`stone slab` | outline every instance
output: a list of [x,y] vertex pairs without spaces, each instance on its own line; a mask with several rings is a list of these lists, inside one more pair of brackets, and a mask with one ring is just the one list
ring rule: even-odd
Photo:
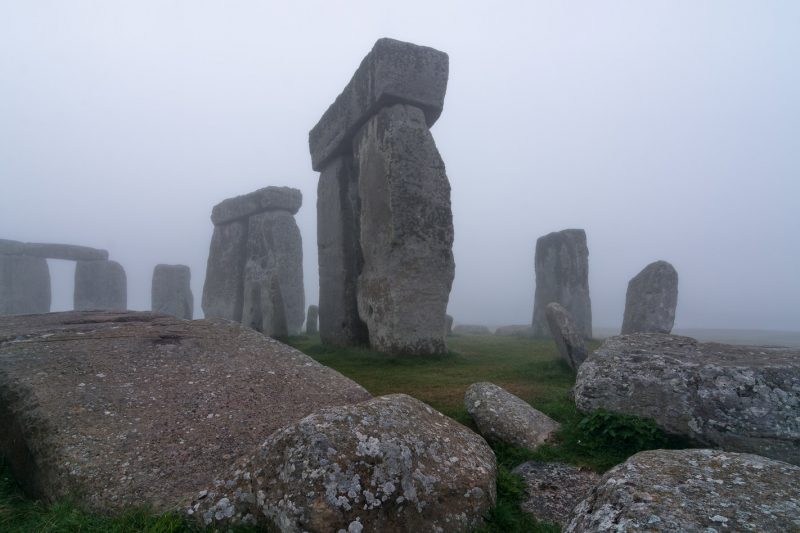
[[552,302],[546,306],[546,317],[552,338],[555,342],[561,357],[570,367],[574,372],[578,369],[588,355],[588,353],[583,336],[577,327],[570,313],[562,306],[556,302]]
[[247,258],[248,224],[247,220],[240,220],[227,224],[214,227],[208,258],[202,298],[202,308],[206,318],[220,318],[240,322],[242,317],[244,274],[244,268]]
[[220,225],[225,224],[267,211],[287,211],[293,215],[297,213],[302,204],[302,194],[300,190],[294,188],[269,186],[247,194],[227,199],[214,206],[212,210],[211,220],[214,225]]
[[193,316],[194,300],[190,285],[191,277],[191,272],[189,267],[185,265],[173,265],[159,264],[154,269],[151,290],[151,311],[168,314],[179,318],[191,320]]
[[77,261],[75,270],[74,299],[74,310],[125,310],[127,306],[127,281],[126,274],[122,266],[114,261]]
[[0,254],[27,255],[29,256],[53,259],[77,261],[84,261],[107,260],[109,255],[107,251],[84,246],[63,244],[41,243],[26,243],[4,239],[0,239]]
[[626,301],[621,334],[642,333],[670,333],[674,324],[678,295],[678,274],[674,267],[666,261],[657,261],[647,266],[629,282],[626,294]]
[[46,259],[24,255],[12,255],[0,254],[0,315],[40,313],[49,313],[51,304],[51,283],[49,269]]

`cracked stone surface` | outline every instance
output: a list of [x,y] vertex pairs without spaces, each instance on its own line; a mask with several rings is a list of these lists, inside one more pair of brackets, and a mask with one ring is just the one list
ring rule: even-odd
[[574,507],[585,498],[598,483],[601,476],[587,469],[559,463],[542,463],[534,461],[528,461],[514,468],[511,473],[521,476],[525,482],[526,486],[527,499],[522,502],[521,507],[522,511],[530,514],[538,520],[552,522],[564,527],[567,522]]

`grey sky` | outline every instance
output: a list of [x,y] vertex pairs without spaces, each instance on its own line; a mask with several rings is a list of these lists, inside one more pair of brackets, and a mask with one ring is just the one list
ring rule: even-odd
[[[208,217],[215,202],[272,184],[301,188],[305,203],[297,217],[304,238],[306,300],[315,303],[318,292],[315,213],[317,175],[310,167],[306,135],[379,37],[387,36],[441,49],[450,55],[450,78],[444,111],[433,132],[451,180],[455,231],[456,275],[449,308],[458,322],[501,324],[530,322],[533,298],[533,250],[537,236],[568,227],[585,228],[590,251],[590,282],[595,326],[620,325],[627,281],[649,262],[662,258],[675,264],[681,278],[676,326],[800,330],[800,69],[800,3],[760,1],[570,2],[217,2],[0,0],[0,238],[104,247],[127,269],[131,309],[149,309],[151,272],[157,262],[190,264],[198,313],[212,224]],[[54,310],[71,308],[72,266],[53,261]]]

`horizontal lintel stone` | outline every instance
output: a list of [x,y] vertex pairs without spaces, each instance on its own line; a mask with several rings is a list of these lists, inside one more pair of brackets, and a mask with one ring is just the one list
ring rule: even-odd
[[302,195],[300,190],[287,187],[279,187],[269,186],[247,194],[227,199],[213,207],[211,218],[213,225],[220,225],[225,224],[267,211],[287,211],[294,215],[302,205]]

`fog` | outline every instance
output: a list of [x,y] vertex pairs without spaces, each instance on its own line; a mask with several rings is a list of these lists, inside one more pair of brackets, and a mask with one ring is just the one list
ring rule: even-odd
[[[303,236],[306,303],[317,302],[316,207],[317,174],[311,168],[306,135],[348,81],[377,38],[386,36],[436,48],[450,55],[450,77],[443,114],[432,130],[452,184],[456,273],[448,311],[460,322],[493,325],[530,323],[533,303],[533,251],[537,237],[563,228],[585,228],[590,252],[590,286],[595,326],[619,327],[628,280],[654,259],[671,261],[680,277],[676,327],[800,330],[800,69],[800,4],[795,2],[681,1],[645,2],[382,2],[30,1],[0,1],[0,238],[85,245],[106,249],[127,271],[129,308],[149,310],[151,273],[158,262],[190,265],[198,318],[211,231],[210,209],[221,200],[270,185],[297,187],[305,200],[297,218]],[[73,265],[51,260],[54,311],[72,308]]]

